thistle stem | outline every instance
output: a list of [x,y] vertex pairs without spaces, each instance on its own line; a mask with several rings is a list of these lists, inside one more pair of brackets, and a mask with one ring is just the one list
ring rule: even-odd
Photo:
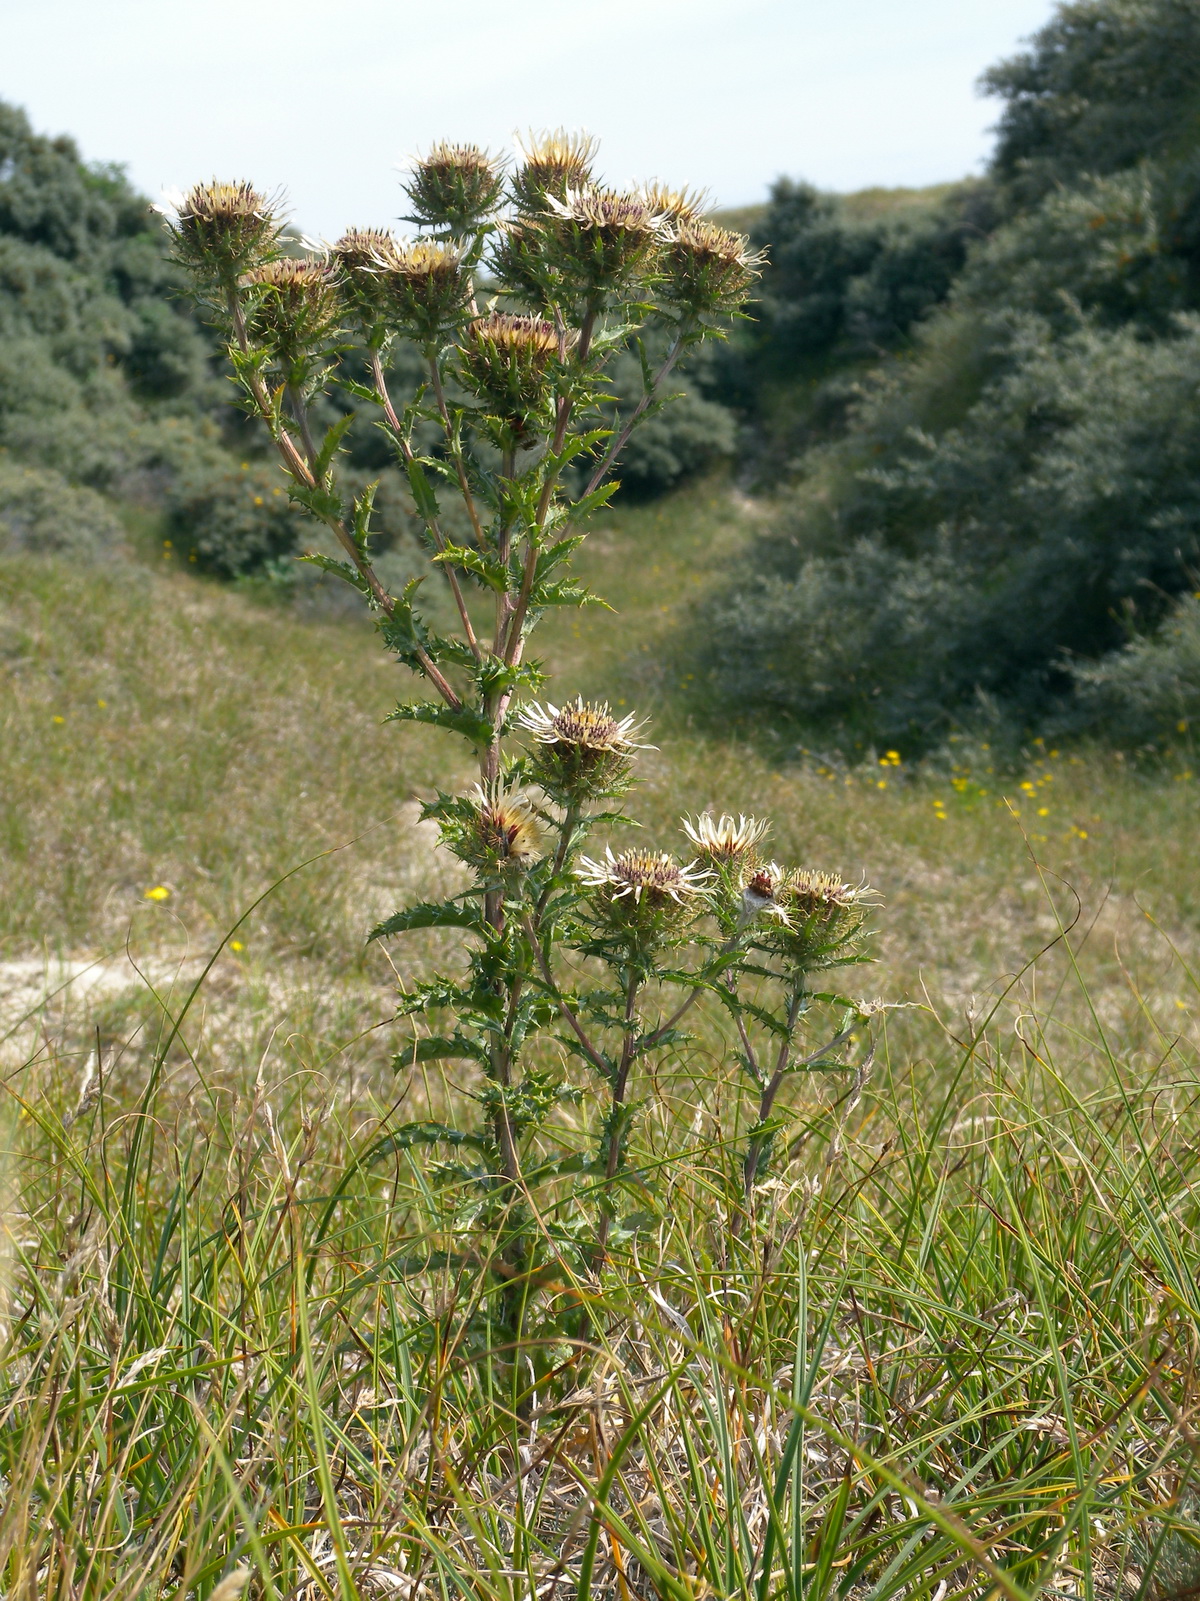
[[477,544],[481,550],[484,542],[482,529],[466,471],[460,443],[453,427],[445,397],[442,379],[435,352],[427,355],[431,379],[448,447],[455,465],[461,495],[473,529]]
[[686,340],[686,331],[681,329],[672,344],[667,356],[620,431],[610,443],[600,463],[593,473],[584,492],[584,498],[591,495],[604,480],[626,444],[635,426],[676,364],[683,350]]
[[[259,374],[253,371],[243,380],[283,459],[286,470],[302,486],[309,489],[318,487],[314,475],[286,430],[280,427],[275,409]],[[389,619],[395,615],[395,602],[381,582],[370,563],[362,555],[355,540],[339,517],[321,514],[321,518],[331,530],[366,584],[376,605]],[[462,701],[422,647],[417,646],[414,653],[422,671],[450,707],[455,710],[462,709]],[[227,306],[239,348],[245,358],[252,355],[244,317],[234,287],[227,290]]]
[[625,1102],[629,1076],[634,1057],[635,1035],[633,1027],[637,995],[640,984],[637,974],[631,974],[627,982],[625,1014],[625,1032],[620,1061],[613,1083],[609,1119],[608,1142],[602,1198],[604,1209],[599,1220],[596,1245],[592,1265],[593,1274],[598,1275],[605,1264],[607,1242],[612,1219],[608,1206],[611,1188],[620,1166],[622,1144],[620,1122]]
[[[414,455],[392,404],[379,352],[371,350],[371,366],[373,380],[395,442],[407,467],[414,461]],[[442,567],[452,592],[468,644],[476,660],[482,662],[482,650],[478,643],[457,576],[449,565]],[[437,518],[423,518],[439,552],[446,548],[446,541]]]

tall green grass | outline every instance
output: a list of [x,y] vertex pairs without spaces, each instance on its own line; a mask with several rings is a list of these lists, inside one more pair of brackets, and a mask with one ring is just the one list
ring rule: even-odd
[[201,1596],[242,1565],[261,1595],[720,1596],[1117,1595],[1189,1586],[1200,1569],[1190,1491],[1200,1323],[1193,1150],[1200,1130],[1195,1052],[1168,1039],[1152,1066],[1137,1069],[1102,1022],[1064,1026],[1056,1002],[1035,1003],[1036,969],[997,1014],[920,1065],[883,1030],[872,1077],[811,1079],[791,1108],[789,1161],[746,1238],[727,1228],[747,1110],[716,1021],[708,1018],[661,1079],[634,1156],[647,1220],[596,1286],[561,1280],[538,1293],[588,1305],[587,1322],[535,1369],[505,1347],[486,1269],[488,1238],[448,1230],[448,1201],[425,1157],[388,1130],[460,1092],[450,1083],[375,1081],[348,1094],[322,1061],[227,1064],[196,1039],[197,992],[165,1004],[143,1083],[114,1089],[104,1052],[78,1075],[51,1050],[8,1081],[19,1114],[9,1164],[18,1181],[2,1360],[0,1566],[7,1596]]

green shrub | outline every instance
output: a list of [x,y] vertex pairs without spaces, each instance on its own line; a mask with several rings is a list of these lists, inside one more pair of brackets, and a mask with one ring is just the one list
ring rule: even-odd
[[109,501],[92,490],[72,486],[59,474],[0,460],[0,550],[7,552],[18,550],[89,557],[118,553],[124,544],[124,530]]
[[193,560],[200,569],[226,579],[253,575],[296,553],[302,545],[308,525],[289,500],[278,472],[259,463],[219,464],[200,462],[182,473],[168,493],[168,532],[180,555]]
[[1200,597],[1193,593],[1179,599],[1156,634],[1139,636],[1097,663],[1076,663],[1071,669],[1078,693],[1078,722],[1130,746],[1151,745],[1164,737],[1184,733],[1200,716]]

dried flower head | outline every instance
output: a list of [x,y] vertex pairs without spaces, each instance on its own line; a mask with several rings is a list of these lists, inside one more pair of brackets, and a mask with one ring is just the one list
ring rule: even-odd
[[250,291],[247,324],[250,337],[268,347],[281,363],[290,363],[329,340],[342,312],[335,267],[320,259],[281,257],[250,270],[242,279],[243,287]]
[[373,269],[380,285],[381,303],[387,316],[418,340],[424,342],[434,339],[463,315],[469,292],[469,282],[463,269],[461,252],[449,245],[427,240],[401,241],[390,239],[373,256]]
[[763,263],[763,255],[751,251],[746,237],[694,216],[676,216],[671,236],[660,257],[661,284],[658,291],[662,300],[692,314],[727,314],[737,311],[745,301]]
[[216,180],[198,184],[161,207],[174,241],[176,257],[189,269],[228,290],[244,272],[271,259],[277,253],[280,230],[270,199],[246,181],[224,182]]
[[618,719],[606,703],[592,704],[579,698],[560,707],[535,703],[522,709],[516,723],[533,738],[535,749],[531,761],[531,774],[550,797],[563,804],[574,805],[607,794],[619,793],[626,786],[635,750],[648,748],[637,743],[636,736],[643,730],[634,713]]
[[[549,427],[553,418],[547,407],[552,396],[551,367],[560,355],[560,336],[555,324],[538,317],[495,312],[468,325],[460,344],[459,373],[465,385],[486,401],[510,437],[505,443],[528,445],[540,414]],[[576,343],[574,333],[562,339],[561,354]]]
[[597,143],[592,136],[582,133],[569,133],[561,128],[515,141],[522,157],[522,165],[512,177],[509,187],[517,210],[529,214],[539,214],[545,210],[549,197],[564,199],[570,190],[579,190],[591,183]]
[[718,819],[706,811],[693,822],[687,818],[682,821],[683,830],[701,857],[716,864],[725,865],[752,855],[769,830],[770,823],[740,814],[736,821],[731,815],[722,814]]
[[486,151],[475,145],[462,145],[440,142],[413,164],[412,175],[403,187],[414,207],[414,215],[406,220],[455,237],[473,233],[493,212],[503,193],[503,177],[500,163]]
[[621,291],[652,270],[665,233],[664,219],[638,196],[587,186],[568,189],[563,197],[547,195],[545,220],[539,224],[545,236],[547,256],[568,285],[590,301],[605,293]]
[[586,856],[579,859],[577,875],[584,885],[599,892],[603,900],[611,904],[627,899],[636,907],[660,910],[693,902],[705,893],[710,875],[697,869],[696,863],[680,864],[670,854],[634,849],[626,850],[614,855],[610,847],[606,847],[605,857],[600,862]]

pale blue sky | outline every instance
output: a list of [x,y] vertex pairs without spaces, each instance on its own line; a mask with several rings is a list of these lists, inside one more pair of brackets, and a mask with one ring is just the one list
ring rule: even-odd
[[721,205],[754,202],[781,171],[836,189],[931,183],[980,169],[998,108],[975,93],[977,74],[1049,18],[1048,0],[509,0],[157,0],[0,0],[0,98],[25,106],[39,130],[74,134],[88,159],[122,161],[148,194],[215,175],[286,188],[297,224],[330,237],[347,224],[390,222],[403,207],[395,169],[438,136],[508,147],[513,129],[564,125],[600,136],[604,173],[617,184],[649,176],[708,188]]

